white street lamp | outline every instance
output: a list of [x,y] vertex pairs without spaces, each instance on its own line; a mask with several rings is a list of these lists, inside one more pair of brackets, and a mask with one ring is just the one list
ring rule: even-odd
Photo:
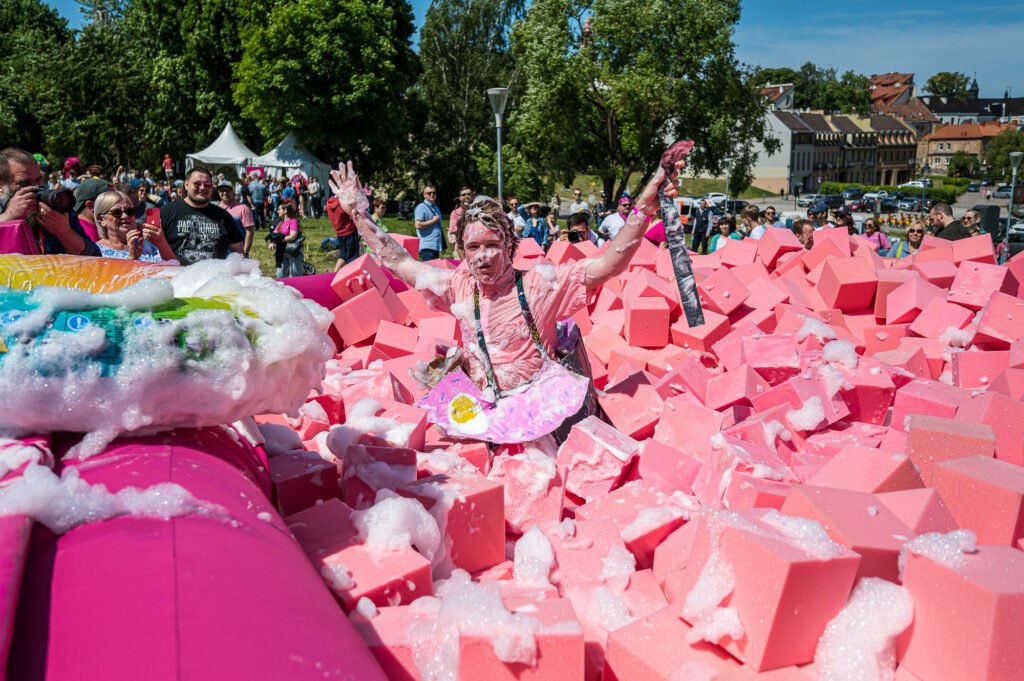
[[491,88],[486,91],[491,107],[495,115],[497,134],[497,191],[499,201],[503,198],[502,164],[502,119],[508,96],[508,88]]
[[1018,169],[1024,159],[1024,152],[1017,151],[1009,153],[1009,156],[1012,167],[1011,183],[1006,228],[1004,239],[1003,262],[1005,262],[1009,255],[1009,234],[1011,223],[1013,219],[1014,197],[1016,186],[1016,179]]

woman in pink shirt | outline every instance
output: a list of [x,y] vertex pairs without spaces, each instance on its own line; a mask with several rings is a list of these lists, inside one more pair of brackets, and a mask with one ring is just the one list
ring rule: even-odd
[[878,225],[874,218],[869,218],[865,220],[863,237],[873,246],[876,252],[880,254],[887,253],[891,248],[891,243],[885,233],[879,230]]
[[[470,424],[500,410],[503,399],[517,400],[558,371],[553,362],[558,356],[558,324],[586,306],[589,293],[626,269],[659,206],[658,192],[665,178],[661,168],[637,200],[624,225],[601,257],[557,265],[537,265],[524,272],[515,271],[512,263],[518,245],[513,226],[498,200],[478,196],[461,217],[455,233],[456,244],[465,254],[465,266],[452,271],[412,259],[404,248],[366,218],[366,201],[350,162],[332,173],[331,185],[343,208],[351,215],[362,238],[382,262],[403,281],[448,305],[461,326],[463,355],[456,363],[483,397],[462,393],[451,404],[452,422],[439,424],[450,432],[456,416],[465,416]],[[560,401],[550,392],[526,399],[525,409],[541,416]],[[488,437],[494,428],[475,433],[455,426],[456,435],[473,435],[495,442],[520,442],[553,432],[562,420],[530,438],[504,439]],[[568,419],[581,410],[588,395],[572,388],[574,404],[566,406]],[[666,182],[666,192],[673,197],[677,192],[674,182]],[[555,384],[564,385],[579,377],[574,374],[564,381],[556,379]],[[673,180],[685,161],[678,161],[672,175]],[[450,373],[433,390],[441,390]],[[500,426],[496,417],[489,425]]]

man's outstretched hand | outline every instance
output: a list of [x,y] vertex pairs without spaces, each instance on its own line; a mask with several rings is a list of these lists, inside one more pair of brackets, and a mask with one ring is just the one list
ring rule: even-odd
[[338,170],[331,171],[329,182],[330,188],[344,210],[353,218],[358,214],[364,214],[370,205],[360,184],[359,179],[353,168],[353,164],[350,160],[347,164],[339,163]]

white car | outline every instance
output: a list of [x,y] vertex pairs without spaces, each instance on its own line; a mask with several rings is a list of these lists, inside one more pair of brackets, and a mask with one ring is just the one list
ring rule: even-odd
[[880,191],[876,191],[865,193],[863,197],[863,201],[874,201],[877,199],[881,199],[888,198],[889,194],[886,190],[882,190]]
[[899,187],[904,188],[920,188],[922,189],[926,187],[925,182],[920,180],[913,180],[899,185]]
[[702,198],[705,198],[712,202],[717,206],[726,201],[727,195],[723,193],[713,192],[707,194]]
[[811,194],[804,194],[800,196],[797,202],[797,205],[803,207],[808,207],[823,199],[824,195],[813,193]]

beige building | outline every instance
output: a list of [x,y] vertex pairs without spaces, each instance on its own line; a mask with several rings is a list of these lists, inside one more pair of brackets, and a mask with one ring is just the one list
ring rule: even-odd
[[943,126],[928,135],[919,142],[917,153],[919,158],[924,160],[930,166],[932,175],[946,175],[951,157],[960,151],[972,156],[981,163],[984,157],[984,152],[988,141],[1005,131],[1015,129],[1016,125],[991,121],[982,123],[969,123]]
[[898,185],[913,179],[917,173],[918,159],[916,155],[917,133],[910,125],[895,116],[883,115],[871,116],[870,123],[871,127],[877,134],[877,155],[874,184],[883,185]]

